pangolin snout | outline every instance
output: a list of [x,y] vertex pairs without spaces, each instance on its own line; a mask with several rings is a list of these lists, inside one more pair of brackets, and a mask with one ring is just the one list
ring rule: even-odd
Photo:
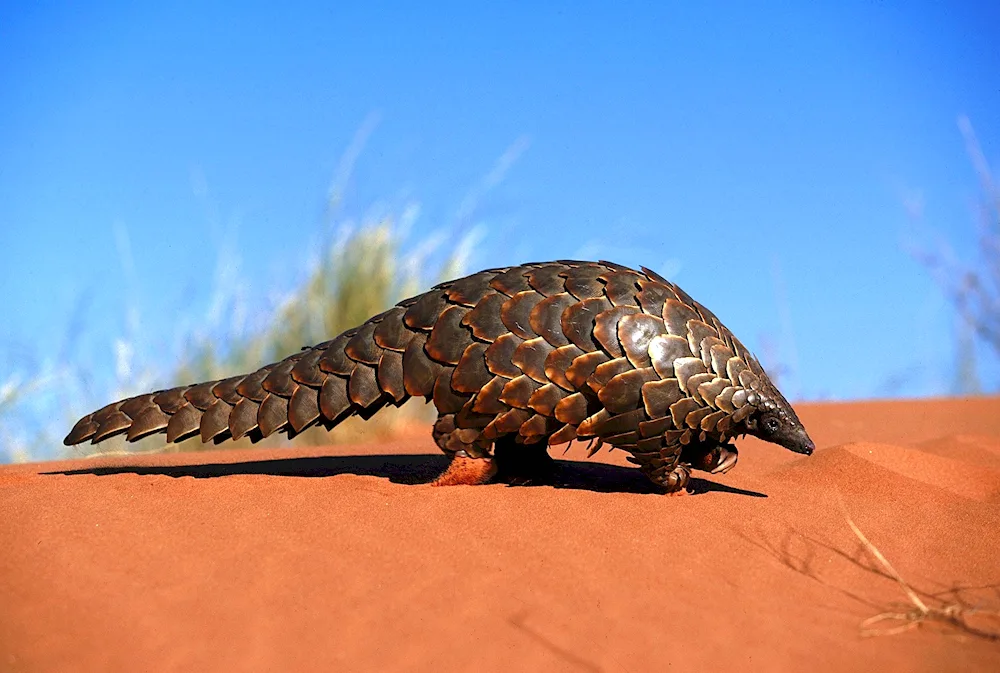
[[811,455],[815,449],[815,444],[803,429],[801,432],[801,437],[798,437],[784,446],[794,452],[806,455]]
[[811,455],[815,449],[815,444],[803,427],[799,426],[794,428],[789,428],[771,440],[785,448],[796,453],[807,455]]

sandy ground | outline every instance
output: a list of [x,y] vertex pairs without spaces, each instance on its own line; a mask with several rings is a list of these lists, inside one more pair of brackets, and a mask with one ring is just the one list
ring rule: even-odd
[[[859,623],[870,616],[908,606],[904,593],[866,553],[846,522],[844,509],[930,607],[954,603],[1000,610],[1000,397],[959,400],[800,405],[800,415],[820,449],[808,459],[754,440],[742,441],[739,465],[731,473],[699,481],[691,497],[660,497],[619,455],[603,451],[588,462],[576,447],[558,465],[557,486],[432,488],[425,483],[445,465],[428,435],[378,445],[118,457],[0,467],[0,671],[319,671],[406,670],[686,671],[693,670],[923,671],[1000,670],[1000,639],[932,623],[899,635],[861,637]],[[969,617],[970,628],[1000,633],[1000,620],[982,614]]]

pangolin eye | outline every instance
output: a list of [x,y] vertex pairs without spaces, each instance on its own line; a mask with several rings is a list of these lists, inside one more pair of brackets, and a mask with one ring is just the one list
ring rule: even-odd
[[771,433],[777,432],[780,426],[780,425],[777,419],[773,417],[768,417],[763,420],[765,430]]

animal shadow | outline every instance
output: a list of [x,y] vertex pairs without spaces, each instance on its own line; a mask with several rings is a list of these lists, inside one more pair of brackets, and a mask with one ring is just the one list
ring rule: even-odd
[[[374,455],[301,457],[221,463],[178,465],[129,465],[97,466],[43,473],[51,475],[93,475],[102,476],[122,474],[159,475],[173,477],[214,478],[238,475],[261,475],[304,478],[327,477],[343,474],[380,477],[393,483],[414,485],[430,483],[442,473],[448,464],[447,456],[432,454],[408,455]],[[555,460],[551,474],[544,482],[517,485],[512,487],[552,486],[556,488],[609,493],[658,494],[660,490],[636,469],[595,462]],[[751,497],[767,497],[761,493],[737,488],[693,477],[688,488],[695,496],[713,491]]]

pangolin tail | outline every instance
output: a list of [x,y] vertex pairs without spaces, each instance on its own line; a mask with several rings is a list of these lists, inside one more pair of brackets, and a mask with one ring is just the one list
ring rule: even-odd
[[203,442],[244,438],[256,441],[282,430],[292,436],[317,423],[331,428],[354,413],[368,418],[387,404],[400,405],[412,395],[430,396],[440,365],[428,359],[422,350],[426,336],[404,324],[405,306],[397,306],[332,340],[301,351],[249,374],[139,395],[112,403],[80,419],[63,441],[68,446],[89,440],[94,443],[124,433],[128,442],[165,431],[167,442],[178,442],[199,434]]

